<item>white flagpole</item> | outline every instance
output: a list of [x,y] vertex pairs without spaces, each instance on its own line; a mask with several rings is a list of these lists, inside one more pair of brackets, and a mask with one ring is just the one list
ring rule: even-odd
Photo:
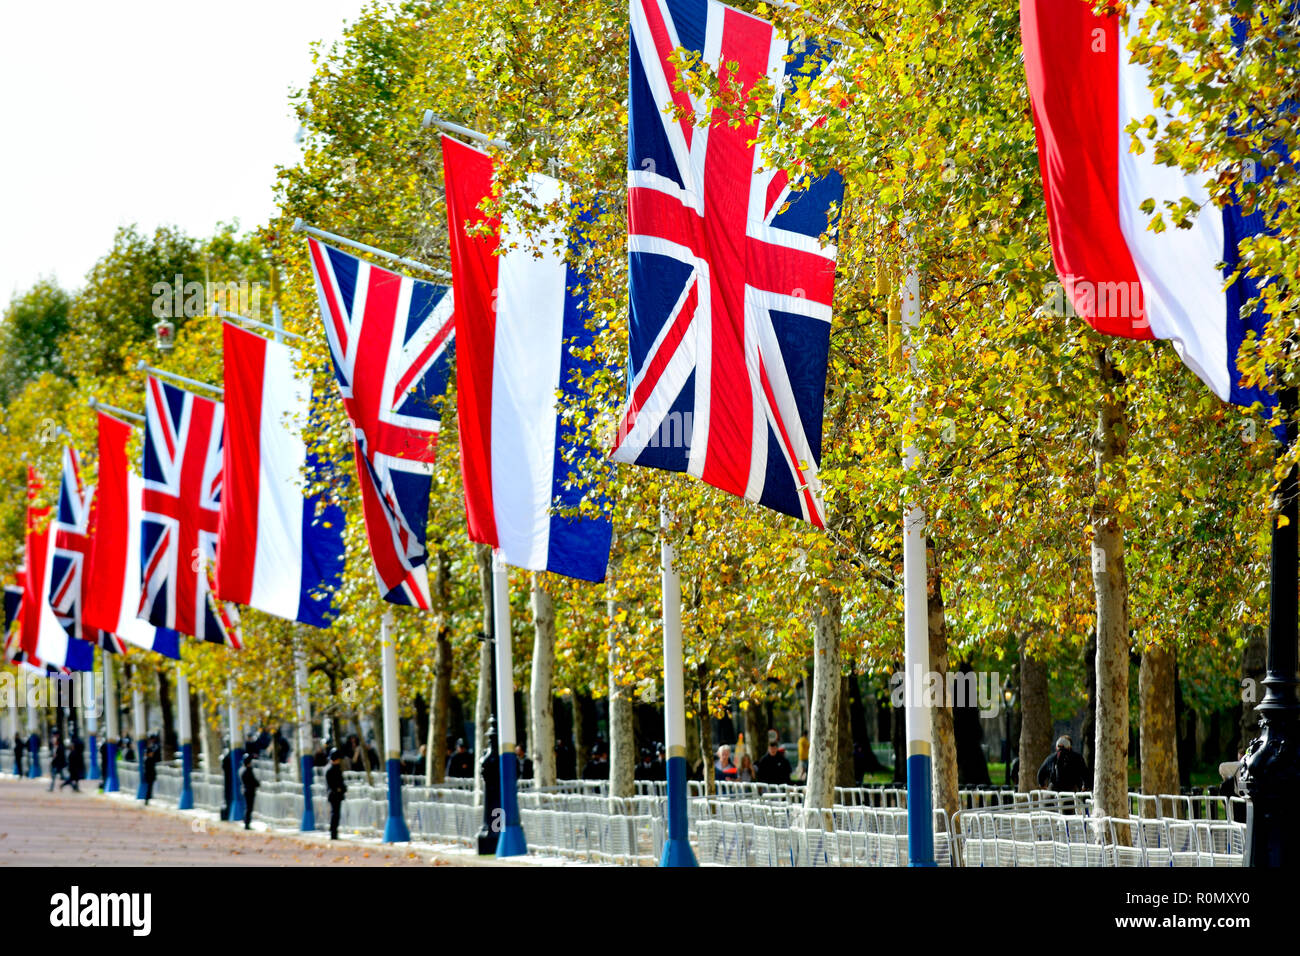
[[[909,864],[913,866],[934,866],[931,732],[932,714],[920,696],[925,677],[930,668],[927,617],[925,523],[924,509],[917,503],[905,503],[903,545],[904,579],[905,668],[905,698],[907,753],[907,792]],[[905,357],[915,375],[915,364],[911,350],[911,335],[918,325],[920,306],[919,275],[909,267],[904,283],[902,307],[902,334]],[[909,444],[903,448],[904,471],[916,469],[919,456],[915,447]],[[915,409],[910,416],[915,420]]]
[[669,515],[661,499],[660,507],[662,620],[664,656],[664,708],[668,813],[668,833],[660,863],[664,867],[688,867],[698,865],[688,839],[688,809],[683,648],[682,644],[680,575],[676,567],[675,550],[667,537]]
[[498,551],[494,549],[492,558],[493,622],[497,703],[497,729],[502,809],[505,823],[498,839],[496,856],[501,857],[524,855],[527,851],[525,836],[520,822],[517,789],[518,764],[515,752],[516,738],[508,568]]
[[420,270],[450,281],[451,275],[445,271],[418,261],[392,253],[374,246],[363,243],[308,225],[301,219],[295,219],[292,232],[302,232],[327,242],[343,245],[387,260],[406,267]]
[[110,658],[106,656],[103,662],[105,721],[106,744],[105,749],[105,765],[103,769],[103,789],[105,793],[119,792],[119,782],[117,770],[117,749],[120,736],[118,702],[113,664]]
[[187,678],[179,660],[176,665],[176,691],[178,735],[181,753],[182,785],[177,805],[178,809],[192,809],[194,805],[192,782],[193,754],[190,703],[190,693]]
[[392,610],[386,610],[383,616],[381,627],[382,685],[383,701],[383,728],[386,757],[388,804],[388,814],[384,834],[384,843],[410,842],[409,829],[404,819],[402,802],[400,722],[397,695],[397,684]]

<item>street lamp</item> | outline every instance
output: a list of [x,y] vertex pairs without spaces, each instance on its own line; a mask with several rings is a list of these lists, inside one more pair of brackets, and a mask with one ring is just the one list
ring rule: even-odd
[[1011,782],[1011,712],[1015,698],[1010,677],[1006,678],[1002,687],[1003,707],[1005,719],[1004,769],[1005,775],[1005,784],[1009,786]]

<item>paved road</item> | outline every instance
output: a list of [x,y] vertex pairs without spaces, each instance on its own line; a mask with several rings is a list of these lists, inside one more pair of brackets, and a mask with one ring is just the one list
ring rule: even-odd
[[410,866],[453,865],[453,859],[428,852],[341,840],[333,843],[322,838],[243,830],[242,826],[190,817],[164,807],[153,808],[96,794],[93,783],[78,793],[68,790],[47,792],[48,782],[20,780],[8,774],[0,777],[0,867],[13,865],[100,866],[123,865],[215,866]]

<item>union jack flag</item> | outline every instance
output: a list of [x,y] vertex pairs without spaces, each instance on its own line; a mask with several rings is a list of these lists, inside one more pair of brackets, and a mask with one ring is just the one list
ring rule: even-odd
[[[13,660],[21,653],[20,636],[17,625],[22,603],[22,585],[5,585],[3,597],[4,607],[4,660]],[[25,572],[19,571],[20,576]]]
[[794,75],[816,72],[817,53],[793,51],[767,22],[712,0],[631,0],[628,201],[630,294],[629,398],[613,452],[614,460],[691,474],[718,488],[824,527],[824,510],[818,476],[836,250],[819,239],[828,230],[828,212],[842,199],[843,180],[835,173],[795,190],[787,172],[764,167],[757,122],[733,127],[732,115],[721,107],[712,113],[676,85],[679,76],[670,59],[675,49],[691,50],[717,71],[723,84],[747,94],[764,75],[778,90]]
[[310,255],[336,378],[355,436],[355,456],[371,553],[381,593],[390,602],[429,608],[425,542],[432,472],[440,423],[441,401],[446,391],[453,353],[453,296],[448,287],[406,277],[371,264],[315,239],[309,239]]
[[54,549],[51,580],[49,584],[49,599],[61,624],[72,638],[89,641],[113,653],[125,653],[124,645],[116,635],[83,625],[82,614],[90,583],[87,571],[92,543],[90,524],[94,487],[83,484],[78,455],[73,447],[65,446],[64,450],[58,507],[53,526],[54,536]]
[[223,404],[166,384],[152,376],[147,381],[141,538],[142,586],[140,616],[156,626],[172,629],[208,642],[226,644],[238,650],[242,645],[236,609],[215,598],[212,578],[218,535],[222,466]]

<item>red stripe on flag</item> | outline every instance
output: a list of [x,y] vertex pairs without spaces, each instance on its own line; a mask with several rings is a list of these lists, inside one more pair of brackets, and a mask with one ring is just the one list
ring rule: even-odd
[[260,335],[223,323],[225,409],[225,433],[223,445],[222,487],[215,571],[216,593],[219,598],[244,604],[251,601],[256,560],[259,508],[261,415],[267,343]]
[[111,633],[117,630],[122,612],[123,590],[128,561],[134,556],[128,555],[129,471],[127,448],[132,429],[130,425],[101,412],[98,416],[98,478],[89,521],[91,547],[87,569],[88,581],[82,613],[84,626]]
[[[729,112],[721,105],[712,114],[704,177],[704,233],[713,266],[710,275],[711,350],[709,375],[711,383],[706,454],[702,477],[710,485],[743,496],[748,486],[752,456],[754,423],[753,392],[745,355],[745,301],[748,211],[757,129],[756,121],[734,129]],[[739,86],[739,95],[747,95],[766,67],[773,29],[765,22],[728,8],[724,10],[719,78],[721,87]]]
[[329,317],[334,329],[339,346],[340,354],[345,355],[348,347],[347,325],[343,320],[341,306],[336,297],[332,270],[328,267],[320,244],[314,239],[309,239],[309,249],[315,265],[321,288],[323,289],[330,313]]
[[[50,507],[36,508],[33,503],[44,484],[33,467],[28,466],[28,495],[27,526],[25,542],[25,563],[26,571],[24,579],[23,612],[21,619],[21,646],[24,653],[30,657],[35,657],[40,634],[40,627],[44,616],[41,612],[41,605],[48,600],[46,593],[46,560],[49,546],[50,524],[44,520],[50,515]],[[45,528],[37,530],[43,522]]]
[[495,253],[499,240],[499,223],[492,221],[493,236],[468,236],[466,226],[487,222],[478,205],[492,193],[493,161],[489,156],[445,136],[442,140],[444,163],[445,189],[455,301],[455,317],[457,396],[461,461],[469,538],[496,547],[498,542],[492,483],[492,392],[495,351],[496,297],[499,261]]
[[[1045,193],[1054,265],[1077,311],[1099,332],[1133,338],[1152,338],[1151,330],[1136,308],[1130,316],[1097,316],[1095,291],[1105,283],[1131,283],[1127,288],[1140,289],[1138,273],[1121,229],[1119,213],[1119,157],[1120,143],[1119,84],[1120,56],[1125,56],[1116,15],[1097,17],[1083,0],[1022,0],[1020,9],[1025,68],[1033,111],[1041,174]],[[1093,289],[1093,295],[1078,294],[1083,289]]]

